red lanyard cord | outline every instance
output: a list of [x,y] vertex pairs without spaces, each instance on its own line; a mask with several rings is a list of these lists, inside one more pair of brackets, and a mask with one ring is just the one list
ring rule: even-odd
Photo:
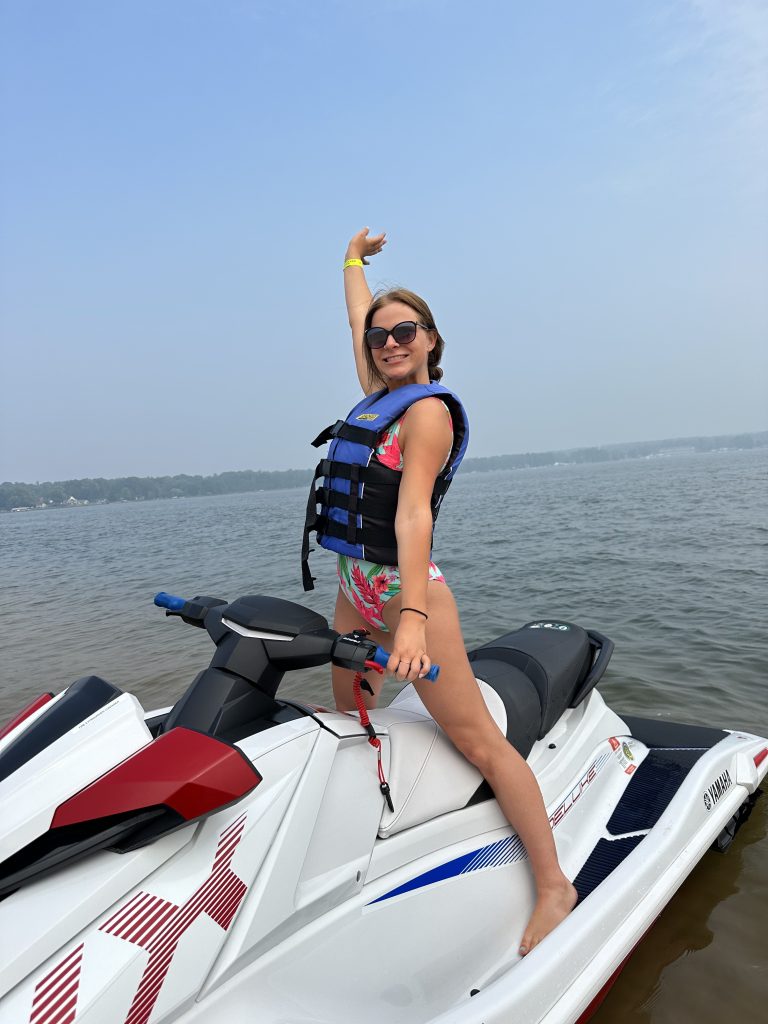
[[[381,749],[381,741],[376,735],[375,729],[371,723],[362,693],[362,688],[365,683],[367,689],[371,692],[369,686],[365,682],[363,672],[356,672],[353,683],[353,693],[361,724],[368,734],[368,742],[377,750],[377,766],[380,788],[390,812],[394,813],[394,806],[391,798],[390,789],[384,774]],[[365,669],[371,669],[382,675],[384,670],[379,665],[372,661],[365,661]]]

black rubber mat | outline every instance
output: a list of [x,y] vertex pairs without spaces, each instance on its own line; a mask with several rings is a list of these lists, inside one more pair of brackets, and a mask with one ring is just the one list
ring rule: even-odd
[[642,840],[644,836],[634,836],[613,840],[601,839],[595,847],[573,883],[579,895],[579,901],[584,899],[609,875]]
[[703,747],[710,748],[729,735],[722,730],[708,727],[677,723],[661,719],[646,719],[633,716],[621,715],[622,719],[628,727],[632,736],[638,739],[649,747]]
[[655,825],[681,785],[691,768],[706,751],[698,749],[665,750],[656,748],[651,750],[633,776],[607,825],[608,832],[613,835],[621,835],[632,832],[648,830]]
[[633,775],[607,825],[607,832],[618,837],[614,840],[600,839],[574,881],[580,901],[587,897],[625,858],[644,839],[643,835],[627,835],[628,833],[645,832],[653,828],[674,797],[693,765],[713,746],[728,734],[718,730],[624,717],[633,735],[650,747],[649,753]]

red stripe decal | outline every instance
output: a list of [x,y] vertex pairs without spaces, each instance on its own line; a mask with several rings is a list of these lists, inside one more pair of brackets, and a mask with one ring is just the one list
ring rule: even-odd
[[38,1020],[46,1020],[50,1024],[54,1024],[60,1017],[64,1016],[73,1011],[76,1001],[77,991],[79,984],[79,975],[65,988],[57,992],[56,997],[51,1003],[43,1016],[38,1017]]
[[[61,994],[78,979],[80,968],[80,960],[76,960],[64,976],[58,976],[56,980],[47,990],[43,998],[38,1001],[38,996],[33,1001],[32,1020],[44,1013],[46,1017],[55,1006],[59,1005]],[[40,996],[44,995],[41,991]]]
[[151,937],[159,928],[161,928],[170,917],[178,909],[172,904],[165,904],[161,909],[154,914],[138,934],[127,940],[133,942],[138,945],[143,945],[145,941]]
[[69,1024],[74,1021],[80,977],[83,947],[82,943],[72,951],[39,981],[35,989],[29,1021],[35,1024]]
[[151,894],[140,892],[103,924],[99,929],[142,948],[150,955],[124,1024],[147,1024],[154,1008],[179,943],[185,932],[201,914],[205,914],[227,932],[247,891],[247,885],[231,870],[230,865],[243,833],[246,817],[242,815],[220,835],[211,873],[182,905],[178,906]]
[[222,834],[219,845],[226,838],[236,829],[242,827],[246,819],[247,815],[243,814],[230,825]]
[[[178,906],[153,894],[140,891],[106,920],[99,930],[147,950],[149,959],[125,1020],[125,1024],[147,1024],[183,934],[201,914],[206,914],[225,931],[229,929],[247,891],[247,885],[229,868],[245,827],[246,815],[241,815],[220,835],[211,873],[182,905]],[[37,983],[34,993],[28,1024],[71,1024],[75,1021],[83,948],[81,944],[70,952]]]
[[48,981],[54,979],[54,976],[59,977],[67,968],[70,962],[78,958],[81,953],[82,945],[74,950],[39,982],[36,990],[36,994],[39,990],[41,997]]
[[117,912],[106,922],[102,925],[100,929],[111,933],[128,918],[136,907],[151,897],[147,893],[139,892],[126,906]]

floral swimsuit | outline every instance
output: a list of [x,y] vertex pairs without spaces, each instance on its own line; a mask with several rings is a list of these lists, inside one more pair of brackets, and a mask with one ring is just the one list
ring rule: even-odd
[[[400,593],[401,587],[399,570],[397,566],[377,564],[369,561],[339,554],[337,566],[340,587],[345,596],[365,620],[374,628],[383,632],[389,632],[383,618],[383,607],[386,602]],[[375,452],[375,457],[384,465],[397,471],[403,471],[403,458],[399,444],[399,434],[404,415],[389,428]],[[445,578],[433,561],[429,562],[428,579],[445,583]]]

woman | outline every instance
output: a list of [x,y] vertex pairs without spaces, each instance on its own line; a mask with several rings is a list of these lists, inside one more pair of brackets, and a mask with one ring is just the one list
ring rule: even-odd
[[[537,901],[519,946],[524,956],[573,909],[577,893],[559,867],[552,833],[539,787],[528,765],[499,730],[485,704],[467,658],[454,597],[430,555],[434,518],[448,483],[463,452],[456,443],[456,433],[467,433],[462,408],[455,396],[433,383],[443,376],[439,366],[443,343],[426,302],[401,288],[373,299],[365,278],[364,264],[386,244],[384,233],[370,238],[367,227],[351,238],[344,263],[344,286],[358,377],[366,397],[345,421],[317,439],[318,443],[332,436],[354,452],[366,429],[373,432],[375,450],[362,493],[376,505],[366,547],[354,532],[358,518],[356,465],[342,474],[352,478],[345,494],[324,498],[334,509],[317,523],[320,544],[338,551],[340,585],[333,627],[342,633],[365,628],[376,643],[392,652],[387,668],[402,682],[412,681],[426,708],[462,754],[475,765],[491,786],[501,808],[526,847],[537,887]],[[354,672],[333,668],[333,689],[338,710],[347,712],[355,709],[352,691]],[[442,666],[438,685],[419,682],[431,665],[431,657]],[[399,401],[406,412],[378,434],[375,420],[387,423]],[[381,683],[371,679],[374,692],[367,705],[375,708]],[[381,479],[381,499],[370,497]],[[381,522],[388,508],[395,524]],[[393,492],[394,504],[385,498]]]

